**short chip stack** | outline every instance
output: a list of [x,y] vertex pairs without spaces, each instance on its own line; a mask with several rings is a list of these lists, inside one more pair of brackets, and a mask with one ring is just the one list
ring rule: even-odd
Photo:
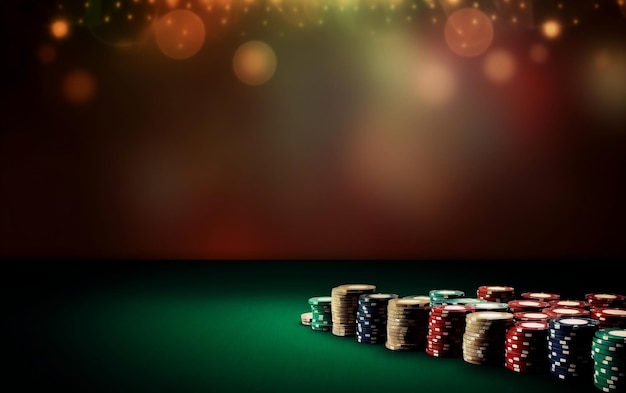
[[504,312],[481,311],[467,314],[466,319],[466,323],[462,346],[463,354],[463,358],[466,362],[474,364],[503,364],[505,353],[505,337],[509,328],[514,325],[513,313]]
[[336,336],[356,336],[357,327],[356,322],[359,296],[363,294],[374,293],[376,286],[369,284],[343,284],[332,288],[331,293],[331,298],[332,334]]
[[591,311],[591,317],[598,320],[601,328],[626,328],[626,308],[596,308]]
[[548,355],[550,366],[550,371],[552,375],[564,380],[581,377],[590,377],[593,371],[591,355],[591,348],[592,338],[598,329],[599,323],[598,321],[588,317],[561,317],[548,320],[549,327],[548,332]]
[[594,368],[594,385],[603,392],[622,392],[626,391],[626,329],[616,328],[611,329],[599,329],[595,334],[593,338],[591,356],[593,360]]
[[311,326],[312,330],[321,331],[330,331],[332,327],[331,298],[330,296],[317,296],[309,299],[309,304],[311,308]]
[[412,351],[424,348],[426,339],[428,319],[430,308],[430,300],[428,296],[417,296],[394,299],[389,301],[387,311],[387,332],[385,348],[395,351]]
[[507,303],[510,301],[515,299],[515,288],[508,286],[479,286],[477,290],[477,297],[483,300],[494,302]]
[[513,371],[520,373],[534,373],[547,372],[549,368],[548,364],[547,342],[548,323],[546,320],[537,320],[535,321],[526,321],[516,322],[515,325],[509,328],[506,334],[505,351],[505,367]]
[[588,303],[590,308],[621,308],[626,306],[626,296],[620,294],[606,293],[586,293],[585,298]]
[[356,334],[358,343],[378,344],[386,342],[387,311],[387,307],[390,300],[399,298],[397,294],[383,293],[374,293],[372,294],[363,294],[359,296],[358,303],[358,307],[356,319],[357,329]]

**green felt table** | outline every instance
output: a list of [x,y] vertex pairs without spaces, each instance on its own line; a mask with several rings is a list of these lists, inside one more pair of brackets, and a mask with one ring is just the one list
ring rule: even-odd
[[500,366],[472,365],[459,358],[446,359],[431,357],[423,352],[393,352],[382,345],[359,344],[354,337],[338,337],[329,332],[314,331],[300,323],[300,314],[309,310],[308,297],[329,295],[332,287],[344,283],[368,283],[376,285],[378,292],[396,293],[401,296],[427,294],[430,289],[460,289],[473,298],[479,285],[512,285],[518,294],[527,291],[558,292],[562,298],[582,299],[589,292],[619,292],[623,283],[614,275],[599,279],[589,274],[562,273],[562,269],[574,266],[566,261],[527,262],[523,261],[423,261],[129,261],[69,263],[54,261],[21,264],[14,275],[5,275],[3,306],[5,317],[5,353],[10,358],[2,380],[15,386],[12,390],[144,392],[409,392],[599,392],[590,380],[562,381],[549,374],[519,374]]

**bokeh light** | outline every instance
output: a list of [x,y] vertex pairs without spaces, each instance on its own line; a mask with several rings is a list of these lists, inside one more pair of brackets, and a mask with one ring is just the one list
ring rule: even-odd
[[415,77],[416,81],[415,85],[416,93],[421,102],[425,104],[439,107],[448,104],[453,98],[456,91],[456,80],[453,73],[444,62],[431,62],[415,68]]
[[495,49],[487,53],[483,61],[483,71],[487,79],[498,84],[508,82],[515,74],[517,67],[516,62],[511,53],[503,49]]
[[244,83],[250,85],[260,85],[269,81],[275,73],[277,65],[277,61],[276,56],[272,48],[263,41],[249,41],[241,45],[236,51],[233,57],[233,69],[237,78]]
[[75,69],[68,72],[65,76],[62,83],[62,93],[69,102],[76,105],[86,104],[94,98],[96,92],[97,84],[95,79],[91,72],[84,69]]
[[64,38],[68,35],[69,31],[69,25],[67,21],[63,20],[56,20],[50,25],[50,29],[52,36],[58,39]]
[[465,57],[475,57],[480,55],[486,51],[492,43],[494,36],[494,31],[492,22],[488,16],[483,12],[474,8],[463,8],[456,11],[449,16],[446,22],[444,33],[446,42],[450,49],[458,55]]
[[558,37],[561,33],[561,26],[559,22],[555,20],[548,20],[542,24],[542,32],[545,37],[549,39],[554,39]]
[[154,25],[154,30],[157,44],[160,50],[167,56],[174,59],[187,59],[197,54],[204,44],[206,35],[204,23],[200,17],[192,11],[179,9],[169,12],[157,20]]

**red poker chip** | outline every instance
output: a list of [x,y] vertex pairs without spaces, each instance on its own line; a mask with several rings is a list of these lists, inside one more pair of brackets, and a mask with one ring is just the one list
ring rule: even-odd
[[507,303],[508,307],[516,311],[513,312],[541,310],[550,306],[550,305],[547,301],[543,301],[534,299],[519,299],[513,300]]
[[515,312],[514,315],[514,319],[517,321],[538,321],[551,319],[549,315],[543,312],[535,311],[522,311],[520,312]]
[[581,308],[585,309],[590,307],[588,301],[580,300],[558,299],[560,300],[553,300],[549,301],[550,307],[568,307]]
[[527,332],[542,331],[548,329],[549,325],[547,321],[524,321],[522,322],[516,322],[514,326],[509,328],[509,331],[523,332]]
[[550,315],[550,318],[566,317],[585,317],[590,316],[590,311],[586,309],[570,307],[555,306],[549,307],[542,310],[546,314]]
[[560,300],[560,295],[555,293],[539,292],[526,292],[521,294],[522,299],[531,299],[538,300],[546,302],[554,300]]

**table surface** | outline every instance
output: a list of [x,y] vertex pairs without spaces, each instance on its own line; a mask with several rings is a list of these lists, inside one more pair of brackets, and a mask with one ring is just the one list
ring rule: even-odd
[[329,295],[332,287],[340,284],[361,282],[375,284],[378,292],[396,293],[401,296],[427,294],[430,289],[460,289],[473,298],[479,285],[512,285],[518,294],[529,291],[557,292],[564,298],[580,299],[590,292],[620,293],[623,285],[615,275],[600,276],[597,269],[606,262],[595,263],[593,276],[564,268],[571,262],[561,261],[530,262],[518,261],[485,262],[469,261],[302,261],[126,261],[71,263],[52,261],[20,264],[17,273],[4,279],[5,335],[10,364],[4,379],[26,389],[62,389],[66,391],[165,392],[193,391],[246,392],[375,392],[383,391],[424,392],[598,392],[590,380],[561,381],[547,373],[542,375],[518,374],[501,366],[471,365],[460,358],[444,359],[432,357],[422,352],[393,352],[381,345],[359,344],[354,337],[338,337],[329,332],[314,331],[300,323],[300,314],[309,310],[308,297]]

